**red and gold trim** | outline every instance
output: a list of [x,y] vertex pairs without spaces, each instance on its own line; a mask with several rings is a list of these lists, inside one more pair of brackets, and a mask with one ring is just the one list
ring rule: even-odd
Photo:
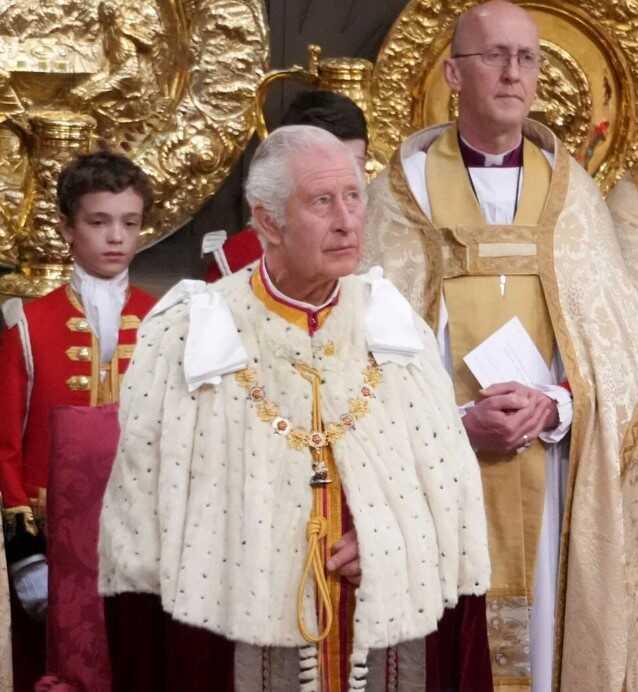
[[[256,373],[249,369],[236,374],[237,382],[248,391],[249,398],[259,406],[261,420],[270,421],[276,434],[286,435],[294,449],[309,449],[309,462],[324,464],[330,483],[312,486],[313,508],[308,522],[309,552],[306,562],[313,565],[317,591],[318,634],[306,632],[309,641],[317,642],[319,658],[319,672],[322,692],[346,692],[348,688],[349,668],[353,634],[353,619],[355,603],[355,588],[346,580],[337,575],[328,573],[325,566],[332,553],[332,548],[353,526],[331,447],[338,426],[341,434],[353,427],[356,419],[368,412],[368,398],[375,396],[372,389],[379,384],[381,375],[375,363],[371,362],[365,372],[360,397],[352,400],[350,411],[342,415],[338,423],[325,425],[321,418],[320,397],[321,374],[313,368],[297,363],[296,369],[312,386],[313,406],[311,432],[305,431],[302,444],[297,445],[291,442],[295,432],[289,421],[279,416],[278,407],[268,400],[265,389],[256,381]],[[311,335],[322,327],[338,299],[338,292],[328,305],[314,311],[284,300],[269,290],[262,261],[251,277],[251,286],[255,295],[267,309]],[[334,343],[330,342],[324,346],[323,356],[335,355]],[[302,632],[306,631],[305,624],[301,620]],[[309,463],[309,479],[312,472]],[[303,582],[300,589],[303,594]]]
[[[66,325],[69,330],[73,332],[88,333],[91,331],[88,321],[83,317],[72,317],[67,320]],[[77,309],[81,309],[81,307]]]
[[[90,362],[90,374],[74,375],[66,379],[66,384],[71,391],[88,391],[90,399],[89,404],[93,406],[119,402],[120,372],[120,359],[130,360],[134,351],[135,343],[119,344],[113,358],[109,363],[101,363],[99,359],[100,348],[98,340],[92,332],[86,317],[71,317],[66,324],[70,331],[90,334],[91,346],[70,346],[65,352],[70,361],[77,362]],[[121,316],[120,331],[136,331],[141,323],[140,317],[131,314]],[[84,314],[83,306],[71,286],[67,284],[66,291],[69,301],[78,312]]]
[[[345,579],[329,572],[327,578],[333,613],[332,625],[327,636],[319,645],[319,652],[321,688],[323,692],[347,692],[348,686],[350,656],[352,651],[353,625],[355,602],[355,587]],[[332,453],[329,449],[325,457],[331,484],[313,489],[319,511],[327,523],[327,534],[323,546],[324,565],[331,556],[332,548],[352,527],[352,521]],[[324,627],[325,612],[319,610],[319,630]]]
[[265,306],[268,310],[278,315],[288,322],[313,335],[323,326],[332,309],[338,303],[339,293],[336,294],[330,303],[316,310],[312,310],[302,307],[291,300],[287,301],[276,295],[270,290],[268,280],[265,274],[263,258],[251,276],[251,286],[255,295]]
[[129,314],[127,315],[122,315],[120,325],[120,331],[137,330],[141,324],[141,320],[138,316]]
[[92,356],[92,352],[90,348],[85,346],[72,346],[67,349],[65,353],[70,360],[75,361],[90,361]]
[[[322,692],[346,692],[348,688],[349,666],[353,634],[353,621],[355,602],[353,586],[339,575],[327,572],[325,566],[332,553],[332,548],[353,526],[331,446],[326,443],[314,446],[309,445],[313,464],[321,463],[326,469],[328,482],[322,485],[312,483],[313,507],[308,526],[321,525],[321,531],[318,536],[319,564],[315,569],[315,579],[317,583],[317,597],[318,635],[309,640],[317,642],[319,658],[319,672]],[[313,368],[297,365],[297,370],[312,386],[312,427],[324,434],[320,406],[320,373]],[[309,542],[309,552],[317,549]],[[304,590],[304,580],[299,590]]]

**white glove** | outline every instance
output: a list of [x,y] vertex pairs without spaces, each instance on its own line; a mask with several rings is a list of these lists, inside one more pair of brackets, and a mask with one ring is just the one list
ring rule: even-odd
[[48,598],[48,566],[45,555],[37,554],[16,562],[9,568],[16,594],[23,608],[32,619],[42,620],[46,617]]

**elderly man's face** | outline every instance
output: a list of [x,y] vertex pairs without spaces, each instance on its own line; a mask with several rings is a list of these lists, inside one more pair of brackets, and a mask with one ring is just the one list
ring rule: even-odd
[[538,68],[526,69],[520,66],[516,56],[520,54],[540,54],[537,30],[531,18],[518,8],[505,5],[484,12],[484,16],[477,17],[463,33],[456,53],[477,53],[495,49],[507,52],[512,56],[507,66],[486,65],[481,56],[463,57],[452,60],[459,82],[450,85],[459,92],[460,109],[464,117],[483,124],[492,130],[503,130],[520,126],[527,115],[535,98]]
[[329,281],[353,273],[361,256],[365,205],[362,197],[361,182],[356,176],[352,157],[343,149],[317,148],[316,152],[296,156],[289,162],[295,187],[287,202],[285,226],[281,234],[281,248],[285,255],[287,269],[291,274],[309,282]]

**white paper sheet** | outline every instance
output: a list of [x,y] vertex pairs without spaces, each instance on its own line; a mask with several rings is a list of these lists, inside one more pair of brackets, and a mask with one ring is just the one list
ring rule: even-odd
[[463,360],[483,388],[499,383],[513,381],[529,386],[552,384],[553,380],[549,369],[533,341],[518,318],[514,317],[466,355]]

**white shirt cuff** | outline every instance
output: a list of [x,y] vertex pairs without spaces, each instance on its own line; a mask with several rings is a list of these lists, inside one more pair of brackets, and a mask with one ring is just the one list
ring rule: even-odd
[[573,404],[570,392],[565,388],[559,385],[537,385],[536,389],[542,392],[547,396],[556,402],[557,406],[559,421],[558,425],[552,430],[542,432],[538,437],[547,444],[555,444],[561,441],[570,430],[573,416]]
[[42,562],[46,562],[46,555],[38,553],[22,559],[8,565],[8,569],[11,576],[13,576],[26,567],[33,564]]
[[457,405],[458,412],[460,417],[463,418],[475,405],[475,401],[471,401],[462,405]]

